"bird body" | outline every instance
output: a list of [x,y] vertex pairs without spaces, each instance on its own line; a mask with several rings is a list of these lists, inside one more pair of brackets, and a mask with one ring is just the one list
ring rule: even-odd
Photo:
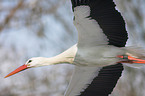
[[74,45],[73,46],[62,53],[56,56],[49,58],[41,57],[37,57],[29,59],[26,63],[6,76],[7,77],[8,77],[16,73],[29,68],[50,65],[58,65],[56,64],[66,63],[75,65],[75,69],[73,75],[66,92],[64,96],[108,96],[112,91],[121,75],[123,68],[122,63],[130,63],[128,64],[137,63],[145,63],[145,61],[140,57],[145,57],[141,55],[136,55],[141,53],[137,53],[139,52],[129,50],[129,47],[125,47],[126,42],[128,38],[127,32],[125,28],[125,23],[120,13],[115,9],[115,5],[113,1],[114,0],[71,0],[72,4],[72,10],[74,13],[74,18],[73,22],[78,32],[78,43]]
[[119,48],[114,46],[104,45],[100,45],[91,47],[78,48],[78,50],[74,60],[74,64],[80,66],[88,66],[103,67],[108,65],[117,64],[115,63],[120,61],[120,58],[117,58],[117,55],[125,55],[125,50],[123,48]]
[[[25,63],[28,64],[28,68],[29,67],[33,67],[33,66],[35,67],[51,65],[51,64],[54,65],[63,63],[67,63],[79,66],[83,66],[96,67],[102,67],[110,65],[117,64],[115,63],[121,61],[121,59],[116,56],[121,55],[125,55],[125,51],[124,48],[120,48],[113,46],[104,45],[96,46],[88,48],[82,48],[82,49],[77,47],[77,44],[75,44],[75,45],[71,47],[67,50],[56,56],[50,58],[42,57],[35,57],[30,59]],[[28,63],[31,59],[32,62]],[[91,50],[88,50],[89,49]]]

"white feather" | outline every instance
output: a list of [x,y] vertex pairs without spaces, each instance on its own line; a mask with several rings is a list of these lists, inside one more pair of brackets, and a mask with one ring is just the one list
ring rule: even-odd
[[99,44],[108,44],[108,40],[106,35],[104,34],[102,29],[101,29],[99,25],[96,21],[96,20],[93,19],[87,16],[90,16],[90,7],[88,6],[78,6],[74,8],[74,14],[75,18],[74,20],[74,24],[76,27],[78,31],[79,35],[78,45],[79,47],[83,46],[87,47],[88,46],[95,46]]
[[95,77],[98,75],[100,68],[98,67],[82,67],[84,66],[78,67],[80,66],[75,66],[75,69],[70,83],[66,92],[64,96],[76,96],[80,94],[80,92],[84,91],[92,81],[94,78]]

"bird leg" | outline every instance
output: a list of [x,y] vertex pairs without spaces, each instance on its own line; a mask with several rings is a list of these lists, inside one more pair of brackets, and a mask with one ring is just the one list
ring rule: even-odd
[[133,56],[123,55],[118,55],[117,57],[122,59],[124,60],[117,63],[131,63],[129,64],[136,63],[145,64],[145,60],[137,58],[131,57]]

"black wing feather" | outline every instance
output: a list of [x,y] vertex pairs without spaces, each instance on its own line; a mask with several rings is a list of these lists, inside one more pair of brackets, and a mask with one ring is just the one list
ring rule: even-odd
[[128,38],[128,35],[125,27],[125,23],[123,18],[119,12],[115,9],[115,5],[113,1],[114,0],[71,0],[72,2],[72,9],[74,10],[75,7],[79,6],[86,5],[90,7],[91,12],[89,17],[97,21],[104,33],[107,37],[109,40],[109,45],[113,45],[119,47],[124,47]]
[[[86,5],[90,7],[91,12],[89,17],[97,21],[98,23],[109,40],[109,45],[113,45],[119,47],[124,47],[128,38],[128,36],[127,32],[125,28],[125,23],[123,18],[119,12],[115,9],[115,5],[113,1],[114,0],[71,0],[72,4],[72,8],[74,12],[74,8],[78,6]],[[99,74],[88,87],[84,92],[82,92],[80,96],[107,96],[111,93],[122,73],[123,69],[123,67],[121,63],[118,64],[110,66],[104,67],[100,70]]]
[[115,86],[117,82],[120,77],[123,70],[123,68],[122,63],[121,65],[120,63],[115,65],[104,67],[100,70],[99,74],[88,87],[84,92],[82,92],[80,96],[108,96],[113,90],[113,89]]

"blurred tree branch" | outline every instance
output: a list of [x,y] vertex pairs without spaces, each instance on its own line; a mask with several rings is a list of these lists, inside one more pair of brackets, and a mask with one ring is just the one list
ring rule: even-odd
[[2,31],[6,25],[10,22],[11,18],[13,18],[13,17],[16,12],[23,4],[24,0],[20,0],[16,6],[12,9],[5,19],[3,23],[3,24],[0,25],[0,32],[2,32]]
[[[54,17],[56,13],[57,14],[58,14],[57,11],[58,8],[63,5],[66,0],[54,0],[57,2],[55,2],[52,0],[40,0],[42,1],[36,0],[28,0],[26,3],[24,0],[20,0],[15,6],[16,7],[12,8],[5,6],[7,7],[2,7],[0,12],[9,12],[7,16],[5,16],[3,21],[0,25],[0,34],[4,28],[7,27],[10,29],[13,28],[23,27],[21,26],[28,28],[28,30],[30,30],[35,31],[38,35],[38,36],[42,37],[43,36],[43,32],[42,27],[44,27],[42,21],[42,16],[46,16],[50,14],[54,14]],[[63,25],[65,25],[64,27],[68,30],[67,24],[65,22],[67,21],[62,21],[66,19],[64,19],[62,19],[57,21],[62,22]],[[56,18],[56,19],[60,18],[58,16],[54,18]],[[37,25],[37,29],[36,27]],[[6,9],[8,10],[5,10]]]

